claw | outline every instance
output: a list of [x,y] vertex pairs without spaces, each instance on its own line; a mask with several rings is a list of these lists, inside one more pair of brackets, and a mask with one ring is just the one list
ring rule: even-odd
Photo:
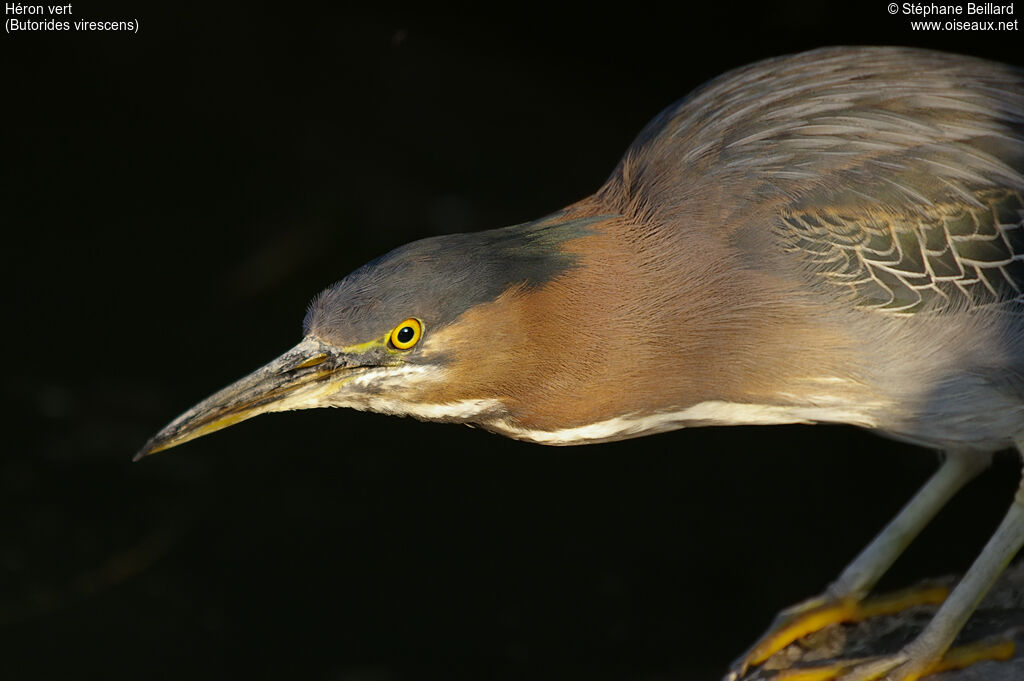
[[1010,639],[993,639],[985,641],[980,641],[950,649],[937,664],[928,670],[927,674],[932,674],[964,668],[983,661],[1006,661],[1012,659],[1016,652],[1016,643]]
[[791,617],[785,617],[748,652],[743,661],[742,668],[759,665],[775,654],[806,635],[819,631],[831,625],[856,620],[858,616],[858,603],[853,599],[848,598],[809,608]]
[[759,665],[797,640],[834,624],[859,622],[871,617],[894,614],[916,606],[941,604],[949,594],[949,589],[943,586],[916,587],[859,602],[852,598],[828,601],[817,599],[796,607],[783,614],[772,628],[734,667],[735,678],[740,678],[749,667]]
[[[904,654],[868,659],[852,659],[818,666],[786,669],[778,672],[772,677],[772,681],[883,681],[917,681],[923,677],[948,671],[962,669],[977,663],[987,661],[1006,661],[1014,656],[1016,647],[1014,640],[1002,639],[991,639],[950,649],[940,660],[922,666],[922,671],[915,670]],[[738,680],[739,676],[731,678]]]

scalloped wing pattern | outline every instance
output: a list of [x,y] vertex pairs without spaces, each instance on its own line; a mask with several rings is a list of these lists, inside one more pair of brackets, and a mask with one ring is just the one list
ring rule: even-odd
[[890,312],[911,313],[927,309],[943,309],[1024,303],[1024,199],[1019,191],[987,190],[978,193],[976,205],[946,205],[915,218],[884,214],[849,216],[840,211],[799,212],[782,216],[779,228],[787,251],[798,253],[811,270],[833,284],[847,288],[858,306]]

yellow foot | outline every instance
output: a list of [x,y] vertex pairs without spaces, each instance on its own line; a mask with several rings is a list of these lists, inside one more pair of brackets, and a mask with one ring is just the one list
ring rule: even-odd
[[988,661],[1005,661],[1011,659],[1015,652],[1015,643],[1011,640],[1000,639],[978,642],[950,649],[940,660],[914,660],[902,652],[892,656],[862,660],[850,660],[821,666],[787,669],[779,672],[772,677],[772,681],[916,681],[923,677],[948,671],[962,669],[979,662]]
[[829,600],[823,598],[813,599],[782,612],[767,633],[742,657],[734,665],[728,679],[740,679],[749,667],[760,665],[777,653],[801,638],[835,624],[860,622],[871,617],[898,613],[915,606],[942,604],[950,591],[944,586],[919,586],[910,589],[858,602],[852,598]]

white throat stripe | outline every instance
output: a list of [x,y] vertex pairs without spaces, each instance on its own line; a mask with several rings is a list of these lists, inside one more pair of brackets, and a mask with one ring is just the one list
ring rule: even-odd
[[768,425],[825,422],[839,422],[871,427],[877,425],[868,410],[837,407],[797,407],[736,403],[720,401],[707,401],[679,411],[639,416],[623,416],[588,425],[552,431],[533,430],[520,427],[503,420],[497,420],[486,423],[487,427],[515,438],[550,445],[563,445],[582,444],[613,440],[672,430],[692,425]]

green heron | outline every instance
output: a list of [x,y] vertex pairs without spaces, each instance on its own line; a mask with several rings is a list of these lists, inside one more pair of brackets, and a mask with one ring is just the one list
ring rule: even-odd
[[[320,294],[307,310],[302,341],[282,356],[185,412],[144,445],[137,459],[266,412],[336,406],[480,427],[510,437],[554,446],[596,443],[709,424],[846,423],[945,452],[944,462],[916,496],[820,597],[791,608],[729,674],[733,679],[819,622],[861,609],[875,583],[944,504],[1000,450],[1024,443],[1024,71],[984,60],[916,48],[828,48],[762,61],[714,79],[660,114],[641,132],[603,187],[586,199],[534,222],[479,233],[438,236],[407,244],[363,266]],[[840,668],[841,679],[911,680],[934,669],[991,584],[1024,543],[1024,487],[990,541],[917,639],[892,655]]]

